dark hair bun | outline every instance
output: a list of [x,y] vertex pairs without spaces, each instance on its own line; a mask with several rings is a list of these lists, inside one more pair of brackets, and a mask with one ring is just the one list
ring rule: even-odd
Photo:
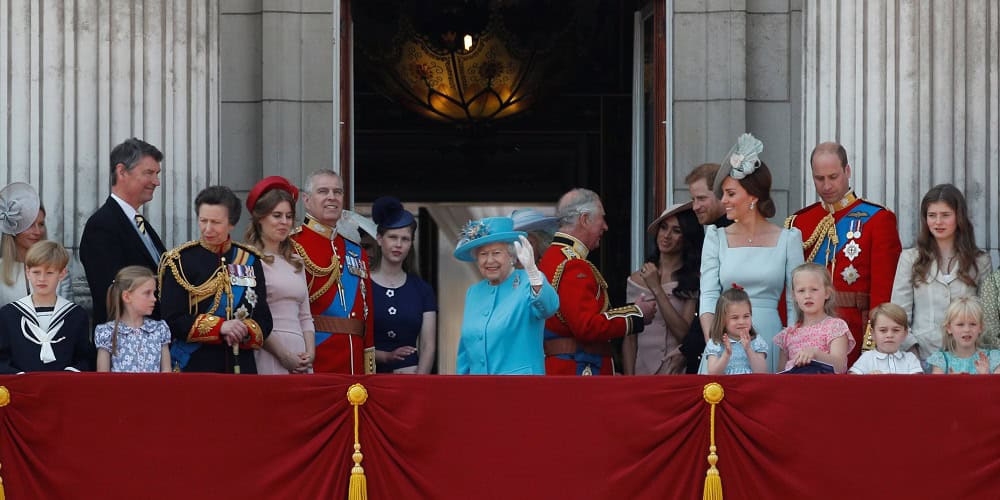
[[768,198],[769,199],[763,199],[758,201],[757,207],[759,212],[763,217],[768,218],[773,217],[776,213],[776,208],[775,204],[772,199]]

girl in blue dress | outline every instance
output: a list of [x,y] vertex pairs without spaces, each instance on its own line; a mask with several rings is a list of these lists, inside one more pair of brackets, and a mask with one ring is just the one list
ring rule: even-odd
[[432,287],[411,271],[412,265],[412,249],[417,223],[412,213],[404,209],[400,201],[392,197],[382,197],[374,201],[372,215],[377,225],[378,250],[372,272],[375,340],[375,356],[378,373],[431,374],[434,366],[436,346],[437,314],[437,303]]
[[97,350],[97,372],[171,372],[171,364],[169,348],[171,333],[165,321],[148,318],[153,311],[156,301],[156,279],[151,270],[142,266],[127,266],[118,272],[107,292],[107,313],[109,321],[96,327],[94,337]]
[[769,348],[767,342],[754,331],[752,324],[752,309],[749,296],[742,288],[732,288],[722,293],[718,300],[709,339],[705,351],[708,374],[715,375],[721,374],[732,375],[756,373],[767,373],[767,355]]
[[1000,351],[981,348],[980,337],[983,330],[983,309],[978,300],[972,297],[962,297],[951,302],[946,312],[946,320],[943,328],[942,349],[929,357],[927,363],[931,368],[931,372],[937,374],[983,374],[1000,373]]

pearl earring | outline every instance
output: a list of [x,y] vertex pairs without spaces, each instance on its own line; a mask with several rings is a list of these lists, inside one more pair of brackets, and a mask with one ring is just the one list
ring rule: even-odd
[[751,202],[749,206],[750,209],[753,210],[755,206],[755,202]]

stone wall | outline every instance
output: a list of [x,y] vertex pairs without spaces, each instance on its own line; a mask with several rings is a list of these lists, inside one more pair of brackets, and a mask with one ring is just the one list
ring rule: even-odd
[[673,179],[675,200],[689,200],[684,178],[693,167],[706,162],[719,162],[741,133],[751,132],[765,143],[763,157],[773,174],[772,194],[777,205],[777,214],[773,220],[779,224],[786,215],[803,205],[800,134],[801,110],[801,32],[802,2],[783,0],[674,0],[673,5],[673,160],[666,168]]
[[220,79],[222,125],[220,131],[223,148],[221,163],[224,172],[231,173],[226,183],[242,195],[264,176],[283,175],[297,183],[303,182],[307,173],[320,168],[334,168],[333,49],[335,0],[222,0],[220,7],[220,44],[222,67]]

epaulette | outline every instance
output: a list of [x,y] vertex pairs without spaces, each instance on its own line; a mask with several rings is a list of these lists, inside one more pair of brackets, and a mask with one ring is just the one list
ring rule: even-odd
[[179,258],[180,252],[192,247],[199,246],[200,244],[199,240],[193,240],[182,244],[162,254],[161,258],[161,262],[165,259],[169,258],[175,260]]
[[795,212],[794,211],[794,215],[800,215],[812,209],[816,206],[821,205],[821,203],[820,202],[816,202],[803,208]]
[[861,197],[861,202],[878,208],[884,210],[889,210],[888,208],[880,204],[872,202],[866,199],[862,198]]
[[563,255],[570,259],[581,259],[582,257],[570,246],[563,245],[561,249]]
[[175,261],[180,262],[180,253],[189,248],[200,245],[199,240],[191,240],[161,254],[160,262],[157,271],[157,287],[162,293],[163,277],[165,271],[169,266],[172,270],[176,270],[176,266]]
[[260,258],[264,255],[254,246],[239,242],[234,242],[231,244],[252,254],[258,258]]
[[291,231],[289,234],[289,236],[296,235],[302,232],[302,226],[300,225],[291,230]]

